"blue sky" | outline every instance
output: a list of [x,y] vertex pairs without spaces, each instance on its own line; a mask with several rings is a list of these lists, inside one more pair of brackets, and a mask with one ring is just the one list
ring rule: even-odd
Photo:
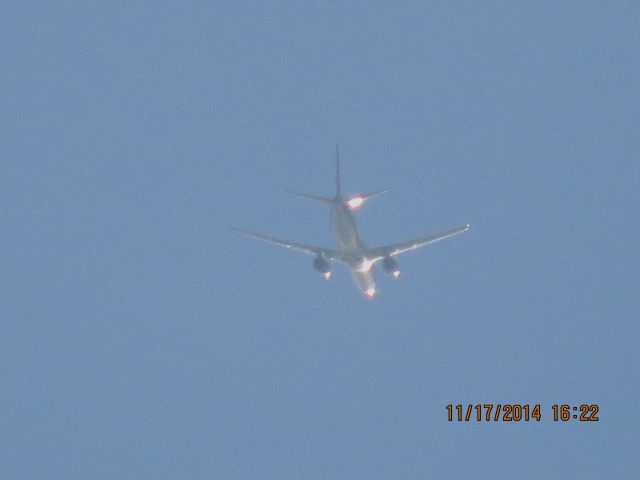
[[[0,262],[0,382],[0,477],[5,478],[279,478],[633,478],[639,476],[638,399],[638,127],[640,71],[637,57],[639,8],[636,2],[324,2],[111,2],[105,3],[65,2],[13,2],[4,8],[1,23]],[[344,188],[357,193],[385,187],[390,193],[372,200],[358,215],[363,236],[371,246],[406,239],[470,222],[471,232],[399,258],[404,274],[397,283],[379,274],[379,297],[365,302],[339,264],[329,284],[313,273],[310,258],[238,236],[227,227],[237,225],[304,242],[333,246],[326,207],[286,195],[286,189],[332,194],[335,144],[341,144]],[[542,404],[543,420],[538,423],[447,423],[446,404]],[[598,403],[601,422],[561,424],[550,419],[553,403]]]

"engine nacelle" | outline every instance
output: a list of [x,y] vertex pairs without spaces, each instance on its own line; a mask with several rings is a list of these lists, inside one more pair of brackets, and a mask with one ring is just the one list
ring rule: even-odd
[[330,266],[329,262],[324,258],[319,256],[314,259],[313,266],[314,269],[323,275],[326,280],[330,280],[329,279],[331,275]]
[[394,278],[398,278],[401,272],[399,268],[398,263],[391,257],[388,256],[383,259],[383,269],[385,272],[394,276]]

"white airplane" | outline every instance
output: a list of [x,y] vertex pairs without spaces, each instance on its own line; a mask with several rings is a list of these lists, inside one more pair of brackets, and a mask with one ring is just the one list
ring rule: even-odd
[[277,238],[235,227],[231,229],[255,238],[316,256],[312,266],[328,280],[331,278],[330,260],[339,260],[346,264],[351,272],[354,282],[367,298],[372,299],[376,294],[376,286],[373,274],[374,266],[381,261],[383,270],[398,279],[400,270],[394,257],[405,252],[411,251],[466,231],[471,227],[468,223],[443,232],[391,245],[373,248],[366,247],[360,238],[355,218],[352,212],[360,208],[366,200],[386,191],[377,191],[349,197],[343,197],[341,189],[339,151],[337,147],[336,152],[336,194],[334,198],[294,192],[288,192],[302,197],[328,204],[331,210],[331,226],[338,245],[338,249],[331,249],[304,244]]

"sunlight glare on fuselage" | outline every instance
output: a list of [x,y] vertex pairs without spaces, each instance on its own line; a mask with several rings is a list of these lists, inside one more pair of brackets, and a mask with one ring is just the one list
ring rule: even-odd
[[356,196],[354,197],[353,197],[347,201],[347,204],[350,210],[355,210],[359,208],[363,205],[365,199],[360,196]]
[[366,296],[370,299],[371,299],[375,296],[376,292],[376,291],[375,287],[368,287],[364,292]]
[[375,263],[375,261],[365,258],[363,258],[357,269],[358,272],[366,273],[370,271],[372,267]]
[[329,271],[325,272],[324,271],[323,275],[325,279],[325,280],[329,280],[331,276],[331,272]]

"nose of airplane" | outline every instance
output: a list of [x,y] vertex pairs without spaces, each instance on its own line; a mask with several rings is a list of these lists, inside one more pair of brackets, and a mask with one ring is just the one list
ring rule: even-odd
[[368,287],[364,292],[365,296],[370,299],[374,298],[374,297],[376,294],[376,288],[374,287]]

